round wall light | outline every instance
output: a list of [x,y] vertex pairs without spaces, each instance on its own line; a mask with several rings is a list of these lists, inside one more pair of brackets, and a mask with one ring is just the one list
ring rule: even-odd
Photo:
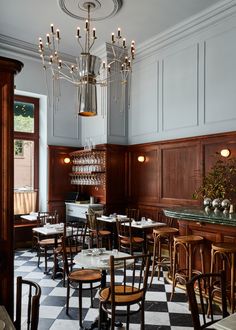
[[70,162],[70,158],[69,157],[65,157],[64,160],[63,160],[65,164],[69,164]]
[[229,149],[222,149],[220,152],[221,156],[226,158],[230,156],[231,153]]
[[137,157],[139,158],[137,158],[139,162],[143,163],[144,161],[145,163],[145,156],[141,155],[139,156]]

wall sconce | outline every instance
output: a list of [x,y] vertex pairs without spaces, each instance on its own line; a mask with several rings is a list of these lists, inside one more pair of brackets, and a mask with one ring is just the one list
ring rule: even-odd
[[65,157],[63,160],[65,164],[69,164],[71,160],[70,159],[69,157]]
[[231,153],[229,149],[222,149],[220,152],[221,156],[226,158],[230,156]]
[[145,163],[145,156],[141,155],[139,156],[137,157],[139,158],[137,158],[139,162],[143,163],[144,161]]

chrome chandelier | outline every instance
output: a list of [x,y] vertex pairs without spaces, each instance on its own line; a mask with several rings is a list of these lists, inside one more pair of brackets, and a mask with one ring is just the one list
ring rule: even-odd
[[[88,2],[86,1],[82,4],[87,13],[87,17],[83,34],[79,26],[77,29],[76,37],[77,42],[81,49],[80,55],[74,59],[74,64],[64,60],[60,54],[60,49],[61,35],[59,29],[55,29],[52,23],[50,33],[47,34],[45,42],[39,37],[39,50],[45,72],[50,70],[53,81],[54,91],[57,90],[58,98],[60,89],[59,82],[62,79],[66,80],[78,87],[78,114],[82,116],[95,116],[97,113],[97,84],[106,89],[109,83],[117,82],[122,90],[121,95],[125,96],[125,90],[129,82],[132,69],[132,64],[135,54],[135,43],[133,40],[128,48],[126,43],[126,39],[122,37],[120,28],[119,27],[116,34],[112,32],[110,45],[112,56],[111,60],[102,62],[101,58],[90,53],[93,46],[97,38],[96,29],[91,27],[91,9],[95,9],[95,1]],[[80,41],[84,38],[84,44]]]

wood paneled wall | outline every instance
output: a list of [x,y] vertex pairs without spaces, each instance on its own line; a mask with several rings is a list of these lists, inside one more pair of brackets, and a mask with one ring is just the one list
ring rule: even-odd
[[[129,161],[129,177],[127,191],[128,203],[139,208],[142,215],[157,219],[161,210],[164,206],[188,205],[187,206],[201,205],[201,202],[192,198],[193,193],[201,184],[204,173],[208,172],[214,162],[214,155],[222,149],[229,148],[231,152],[231,157],[236,155],[236,132],[229,133],[166,141],[129,146],[127,149]],[[145,155],[145,163],[139,163],[137,159],[139,155]]]
[[[229,148],[231,152],[231,157],[236,155],[236,132],[232,132],[223,134],[211,135],[143,144],[129,146],[109,145],[101,145],[107,152],[107,158],[106,185],[96,190],[96,187],[84,187],[83,191],[90,195],[98,197],[99,201],[106,205],[106,213],[117,212],[124,212],[126,206],[138,207],[140,210],[140,215],[157,219],[161,216],[161,211],[163,207],[180,205],[193,206],[201,205],[201,201],[195,200],[192,197],[193,193],[201,184],[204,173],[208,172],[214,161],[214,155],[222,149]],[[65,207],[64,202],[68,192],[75,191],[79,188],[70,184],[70,179],[71,165],[64,164],[63,159],[75,148],[51,146],[49,148],[49,209],[57,209],[64,217]],[[139,155],[145,156],[145,162],[141,163],[137,160]]]
[[72,163],[66,164],[64,162],[64,158],[69,156],[70,152],[77,150],[77,148],[57,146],[48,146],[48,160],[49,166],[48,179],[49,177],[48,184],[49,184],[48,189],[48,208],[50,211],[57,210],[60,216],[61,221],[63,221],[65,217],[65,201],[69,192],[77,191],[77,186],[71,185],[69,173],[71,173],[72,169]]

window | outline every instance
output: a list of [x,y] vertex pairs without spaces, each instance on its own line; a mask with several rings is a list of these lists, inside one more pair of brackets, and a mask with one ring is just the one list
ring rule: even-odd
[[40,99],[22,96],[15,96],[14,105],[14,213],[17,214],[28,213],[32,211],[36,211],[38,208],[38,200],[39,174],[39,100]]

